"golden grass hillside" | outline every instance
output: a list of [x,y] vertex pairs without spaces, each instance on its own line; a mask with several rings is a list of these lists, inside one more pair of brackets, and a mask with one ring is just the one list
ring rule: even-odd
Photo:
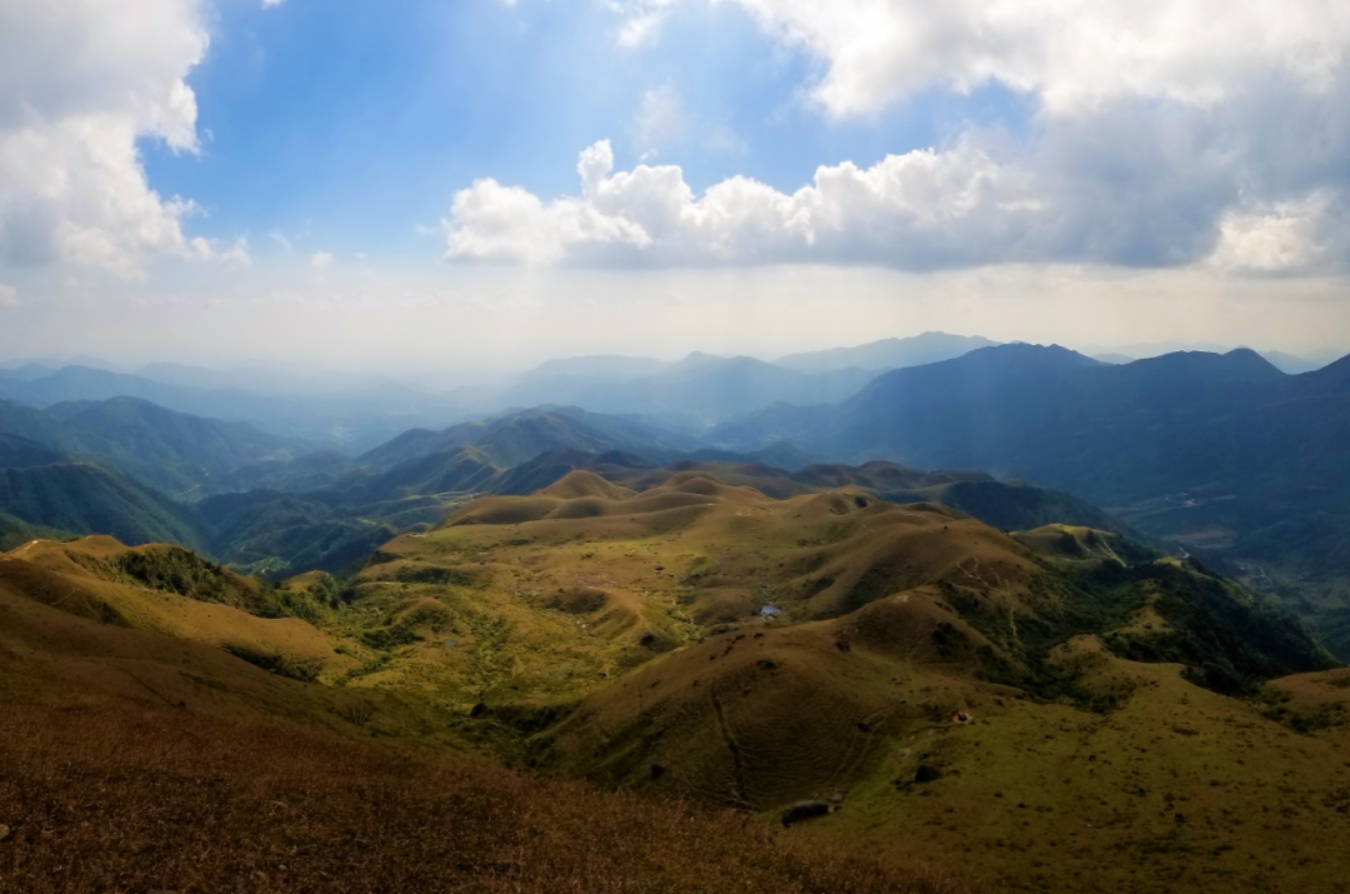
[[[203,627],[192,580],[153,590],[126,584],[122,547],[103,541],[0,561],[0,596],[48,619],[23,635],[0,633],[12,654],[60,654],[46,664],[68,686],[99,679],[110,659],[87,657],[101,636],[186,645],[121,675],[117,696],[163,706],[213,704],[239,722],[282,716],[336,735],[418,746],[418,755],[471,754],[537,770],[538,791],[573,792],[576,777],[626,794],[635,811],[691,810],[717,836],[743,822],[751,841],[775,828],[772,854],[857,844],[886,859],[953,865],[980,885],[1030,891],[1332,891],[1350,867],[1336,845],[1350,829],[1344,750],[1349,746],[1341,676],[1300,627],[1194,563],[1154,558],[1103,531],[1059,525],[1006,534],[942,505],[885,503],[842,470],[820,472],[836,490],[782,488],[775,499],[749,482],[774,476],[739,466],[726,479],[703,466],[623,472],[621,481],[578,470],[535,495],[476,499],[435,529],[390,540],[350,581],[309,574],[235,603],[312,606],[311,618],[265,619],[216,601],[256,623],[302,623],[332,656],[314,682],[305,685],[238,662],[183,618]],[[595,858],[620,874],[606,882],[559,861],[563,877],[614,890],[680,890],[662,871]],[[473,879],[469,890],[546,890],[544,869]],[[824,801],[824,816],[781,830],[781,811],[803,798]],[[784,877],[727,875],[740,889],[767,890],[807,878],[791,867]],[[871,890],[841,876],[812,890]],[[58,614],[84,633],[42,633]],[[313,789],[340,803],[337,780],[316,780]],[[522,823],[556,814],[521,805]],[[408,810],[436,810],[407,794]],[[743,820],[708,819],[729,808]],[[323,852],[307,838],[296,853]],[[154,616],[139,605],[173,604]]]
[[[1306,890],[1326,890],[1347,865],[1308,857],[1271,869],[1272,858],[1349,831],[1337,804],[1317,795],[1317,780],[1342,774],[1335,728],[1306,742],[1257,691],[1261,674],[1324,658],[1296,629],[1259,645],[1207,639],[1223,623],[1265,624],[1258,608],[1233,586],[1171,559],[1129,565],[1111,533],[1058,525],[1009,536],[940,505],[888,505],[862,488],[773,498],[700,469],[655,471],[623,482],[632,493],[607,491],[588,473],[574,473],[551,493],[476,500],[434,532],[394,540],[362,577],[370,599],[449,599],[457,619],[488,611],[508,620],[476,696],[486,705],[476,721],[486,734],[516,739],[515,756],[548,770],[608,785],[758,812],[768,823],[799,798],[825,798],[836,809],[791,834],[833,841],[861,839],[880,851],[936,859],[955,854],[984,882],[1028,890],[1213,890],[1289,877]],[[1207,661],[1253,682],[1238,699],[1208,690]],[[1124,655],[1176,656],[1171,664],[1125,660]],[[937,781],[915,783],[921,765],[939,769]],[[1281,782],[1266,776],[1247,775],[1275,765]],[[411,643],[405,662],[430,647]]]
[[296,894],[300,892],[538,892],[748,891],[956,894],[968,890],[938,871],[903,868],[854,850],[785,839],[738,815],[594,790],[580,783],[523,777],[467,755],[370,742],[371,716],[399,708],[394,699],[283,679],[206,645],[85,619],[0,588],[0,886],[6,894],[173,891],[200,894]]
[[0,556],[0,589],[20,594],[86,618],[217,646],[263,661],[284,662],[288,668],[311,667],[314,674],[339,672],[350,659],[335,653],[335,639],[298,617],[259,617],[259,612],[273,603],[260,580],[240,576],[205,561],[186,550],[159,543],[130,549],[109,536],[94,536],[71,542],[32,541]]
[[418,689],[451,704],[568,704],[667,652],[693,647],[721,631],[761,624],[766,608],[780,624],[842,617],[894,593],[908,593],[911,633],[943,660],[959,660],[967,672],[982,662],[1015,669],[1021,660],[978,631],[949,604],[949,594],[963,593],[994,630],[1009,632],[1017,617],[1057,608],[1060,596],[1037,583],[1047,572],[1030,549],[972,519],[933,505],[898,507],[857,491],[805,494],[777,501],[748,486],[732,486],[700,470],[673,473],[648,490],[632,491],[580,470],[535,495],[475,500],[433,532],[404,535],[386,544],[354,583],[353,617],[370,619],[358,636],[368,643],[388,646],[388,661],[351,685]]

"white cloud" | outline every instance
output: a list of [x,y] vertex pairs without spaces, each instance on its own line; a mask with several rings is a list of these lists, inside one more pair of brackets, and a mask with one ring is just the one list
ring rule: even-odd
[[208,242],[185,237],[181,220],[196,209],[191,202],[161,196],[148,185],[137,149],[137,139],[149,136],[180,152],[197,152],[196,99],[183,78],[204,56],[209,41],[200,4],[194,0],[45,0],[41,3],[0,0],[0,215],[0,267],[66,262],[99,267],[124,275],[135,275],[148,255],[167,254],[192,259],[210,258],[215,250]]
[[269,8],[279,6],[284,0],[262,0],[262,4],[264,8]]
[[327,252],[320,251],[314,253],[310,256],[309,263],[310,267],[316,269],[325,269],[331,267],[334,262],[334,255]]
[[[707,0],[738,5],[783,46],[799,48],[822,63],[805,94],[831,118],[866,117],[921,91],[969,91],[994,82],[1030,96],[1032,113],[1013,133],[972,123],[938,148],[891,155],[867,168],[836,159],[790,195],[746,177],[733,177],[696,196],[678,167],[643,164],[616,174],[607,142],[583,153],[581,194],[549,201],[487,178],[458,194],[445,227],[450,258],[538,263],[695,265],[713,263],[870,262],[906,269],[1054,262],[1154,267],[1204,263],[1230,274],[1344,270],[1350,265],[1350,5],[1329,0],[1254,0],[1233,6],[1214,0],[1107,0],[1089,5],[1050,0],[957,0],[943,4],[904,0]],[[644,94],[633,124],[633,146],[644,163],[665,145],[696,143],[706,150],[745,153],[743,140],[690,114],[672,87]],[[633,25],[673,14],[676,0],[615,0],[610,5]]]
[[0,308],[14,308],[19,306],[20,302],[16,291],[13,287],[0,282]]
[[626,16],[617,33],[616,40],[621,47],[635,49],[650,46],[659,40],[660,34],[672,8],[678,4],[680,0],[643,0],[625,5],[616,1],[611,3],[611,7]]
[[445,221],[449,258],[526,263],[556,262],[749,263],[800,260],[877,260],[902,266],[940,266],[947,258],[967,259],[972,251],[1006,252],[1013,237],[1041,207],[1019,170],[1002,167],[974,146],[965,143],[947,152],[919,151],[890,156],[866,170],[849,163],[818,168],[813,183],[788,195],[744,176],[723,181],[696,198],[678,166],[638,166],[627,172],[613,172],[613,154],[607,140],[584,150],[577,168],[582,180],[582,194],[546,203],[524,190],[483,179],[455,196],[450,218]]
[[1232,209],[1219,221],[1219,239],[1209,261],[1220,269],[1273,273],[1295,271],[1311,266],[1323,253],[1326,247],[1320,242],[1319,229],[1329,211],[1326,196],[1314,195],[1302,201],[1283,203],[1264,209]]
[[627,19],[620,28],[617,35],[618,45],[629,48],[637,48],[651,45],[658,39],[661,28],[665,21],[667,14],[663,9],[643,13]]
[[[897,100],[932,87],[969,91],[991,81],[1038,96],[1051,113],[1070,113],[1124,97],[1143,96],[1206,104],[1225,98],[1232,83],[1257,69],[1286,73],[1312,91],[1324,89],[1346,62],[1350,36],[1350,6],[1336,0],[1243,0],[1098,0],[1089,4],[1056,0],[951,0],[941,3],[919,0],[712,0],[738,4],[768,33],[784,44],[799,48],[824,63],[825,73],[810,93],[833,117],[871,114]],[[648,34],[650,17],[668,13],[670,0],[636,0],[623,7],[630,16],[620,34]]]

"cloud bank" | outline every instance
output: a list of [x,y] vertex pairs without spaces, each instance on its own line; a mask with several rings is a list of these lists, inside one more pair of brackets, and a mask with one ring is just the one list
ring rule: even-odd
[[178,152],[198,152],[196,98],[184,78],[205,54],[209,41],[197,0],[0,0],[0,266],[20,267],[64,263],[102,268],[123,275],[136,275],[147,256],[165,254],[194,259],[239,260],[242,243],[220,252],[205,240],[186,237],[181,222],[198,209],[190,201],[162,197],[148,185],[136,144],[140,138],[155,139]]
[[[1350,6],[1322,0],[1222,4],[1213,0],[1151,0],[1095,3],[883,0],[720,0],[743,8],[775,40],[819,60],[820,76],[804,88],[811,101],[827,118],[863,118],[927,90],[967,92],[994,82],[1031,98],[1034,111],[1025,134],[1013,135],[972,122],[948,143],[860,164],[844,160],[818,168],[812,182],[786,194],[748,177],[732,177],[696,195],[677,166],[640,165],[616,173],[610,143],[602,140],[581,153],[581,192],[550,201],[487,177],[456,194],[445,226],[449,259],[508,263],[647,264],[875,263],[910,270],[1031,262],[1062,262],[1162,268],[1203,262],[1222,270],[1269,275],[1344,269],[1350,242]],[[640,0],[623,6],[629,24],[658,22],[678,11],[670,0]],[[669,121],[652,93],[639,111],[639,121]],[[645,23],[644,42],[657,37]]]
[[[1284,73],[1311,91],[1326,91],[1345,64],[1350,37],[1350,8],[1336,0],[1102,0],[1072,4],[1059,0],[948,0],[942,3],[908,0],[709,0],[738,6],[781,43],[807,52],[824,64],[824,75],[811,87],[811,96],[833,117],[871,114],[900,99],[934,86],[966,92],[992,81],[1039,96],[1046,109],[1055,114],[1075,113],[1126,97],[1157,97],[1208,105],[1230,96],[1233,84],[1255,69]],[[652,22],[671,11],[673,0],[635,0],[622,5],[629,23]],[[656,39],[647,25],[645,40]]]

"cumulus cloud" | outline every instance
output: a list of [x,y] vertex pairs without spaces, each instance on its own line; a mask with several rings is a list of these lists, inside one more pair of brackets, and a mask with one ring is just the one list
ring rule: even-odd
[[[995,82],[1030,97],[1031,117],[1016,134],[972,123],[942,146],[891,155],[868,167],[836,159],[790,195],[746,177],[733,177],[696,196],[678,167],[640,165],[615,173],[608,142],[583,152],[581,193],[549,201],[488,178],[457,194],[445,226],[450,258],[537,263],[755,264],[782,261],[869,262],[909,269],[1029,262],[1080,262],[1142,267],[1206,264],[1223,271],[1262,274],[1345,268],[1350,250],[1350,171],[1350,6],[1319,0],[1256,0],[1233,7],[1215,0],[1108,0],[1098,3],[883,0],[709,0],[739,5],[780,44],[799,49],[822,63],[805,94],[824,115],[839,119],[877,114],[899,100],[930,90],[967,92]],[[663,143],[695,140],[703,126],[667,87],[644,95],[633,125],[633,143],[644,161]],[[614,0],[635,29],[672,15],[677,0]],[[738,142],[730,132],[701,143],[735,152]]]
[[[825,71],[810,95],[834,117],[874,113],[898,99],[934,87],[968,91],[992,81],[1038,96],[1051,113],[1071,113],[1122,97],[1149,96],[1205,104],[1225,98],[1233,81],[1255,68],[1278,70],[1293,76],[1309,90],[1324,90],[1344,63],[1350,39],[1350,7],[1332,0],[1247,0],[1236,5],[1225,0],[1101,0],[1091,3],[1066,3],[1055,0],[949,0],[940,4],[918,0],[719,0],[741,6],[766,32],[822,61]],[[671,0],[633,0],[622,7],[628,15],[620,40],[630,27],[645,34],[650,17],[668,14]]]
[[147,184],[136,141],[148,136],[181,153],[198,151],[196,98],[184,78],[203,56],[209,43],[199,3],[191,0],[45,0],[41,3],[0,0],[0,209],[0,265],[29,265],[62,262],[99,267],[123,274],[135,274],[148,254],[167,254],[192,259],[212,258],[217,250],[204,240],[185,237],[182,220],[196,210],[191,202],[161,196]]
[[1330,158],[1350,158],[1350,128],[1334,139],[1340,149],[1294,173],[1270,162],[1284,150],[1259,129],[1249,133],[1246,110],[1222,115],[1163,115],[1150,103],[1128,103],[1094,116],[1058,121],[1026,142],[999,132],[971,130],[951,146],[890,155],[868,167],[845,161],[817,168],[811,182],[788,194],[746,176],[731,177],[696,195],[679,166],[642,164],[617,172],[608,140],[595,144],[580,154],[578,194],[546,201],[521,188],[484,178],[456,194],[444,226],[449,259],[533,264],[628,265],[763,264],[785,262],[872,263],[916,271],[1007,263],[1062,262],[1157,268],[1202,263],[1236,273],[1305,272],[1343,266],[1350,253],[1345,170],[1332,171]]
[[331,267],[335,259],[333,254],[327,252],[319,251],[311,255],[309,261],[309,267],[316,269],[325,269]]
[[970,240],[1002,254],[1040,205],[1021,171],[1002,166],[970,144],[946,152],[920,151],[891,156],[864,170],[850,163],[818,168],[813,183],[788,195],[747,177],[731,177],[696,197],[678,166],[639,166],[615,173],[611,145],[604,140],[584,150],[580,159],[581,195],[545,202],[524,190],[486,179],[455,195],[451,216],[444,222],[450,259],[540,263],[561,261],[680,263],[758,263],[811,258],[880,261],[908,266],[931,266],[970,256]]

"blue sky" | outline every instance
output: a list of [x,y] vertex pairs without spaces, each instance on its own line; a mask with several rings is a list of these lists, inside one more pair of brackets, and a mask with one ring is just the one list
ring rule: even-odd
[[548,197],[577,191],[576,153],[600,138],[613,141],[618,166],[631,168],[649,151],[634,134],[634,121],[649,90],[677,96],[688,122],[685,133],[646,159],[679,166],[695,191],[740,173],[789,193],[810,180],[817,166],[847,159],[869,166],[886,155],[950,143],[972,122],[1018,130],[1027,127],[1029,101],[993,83],[970,96],[933,90],[860,120],[827,121],[803,99],[803,87],[819,76],[820,66],[800,52],[777,47],[737,6],[685,9],[664,28],[660,45],[646,50],[620,47],[613,37],[623,18],[598,3],[401,2],[391,5],[351,0],[317,3],[291,0],[274,7],[233,1],[217,6],[209,53],[187,78],[199,104],[200,155],[174,152],[154,138],[142,139],[148,179],[162,193],[191,196],[206,212],[193,231],[224,239],[247,232],[263,254],[267,234],[279,231],[298,246],[412,258],[438,252],[439,242],[416,237],[415,225],[432,226],[447,212],[453,192],[486,175]]
[[[1096,347],[1145,342],[1244,343],[1299,352],[1350,346],[1350,6],[1306,0],[1106,0],[1086,6],[986,0],[470,0],[382,3],[347,0],[0,0],[0,358],[56,352],[220,362],[281,354],[315,363],[502,365],[576,353],[789,352],[934,329]],[[446,333],[472,332],[447,360]]]

